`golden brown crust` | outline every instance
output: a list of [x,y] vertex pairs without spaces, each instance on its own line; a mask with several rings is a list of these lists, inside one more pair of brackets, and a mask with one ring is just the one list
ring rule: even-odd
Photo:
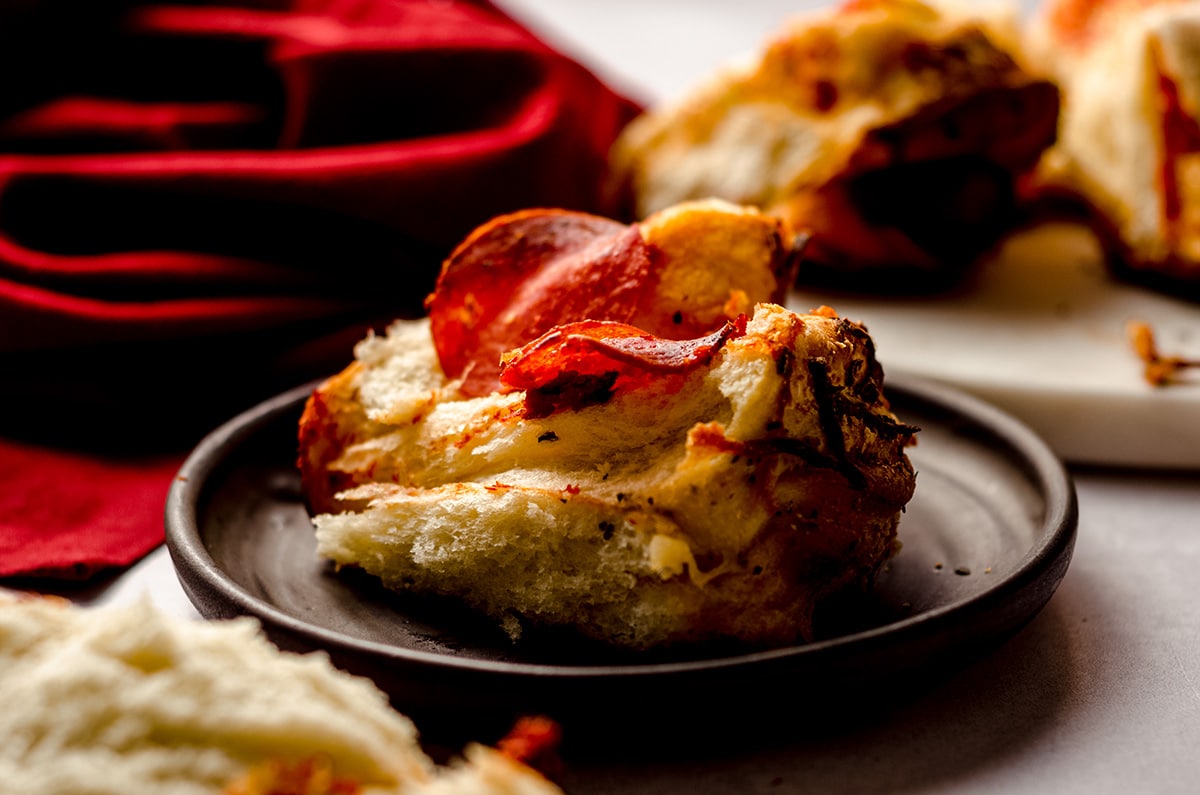
[[303,492],[310,510],[315,513],[325,513],[334,510],[337,504],[335,495],[355,485],[351,477],[333,466],[336,459],[370,425],[360,404],[356,400],[356,380],[362,365],[355,362],[317,387],[306,402],[299,422],[298,439],[298,464]]

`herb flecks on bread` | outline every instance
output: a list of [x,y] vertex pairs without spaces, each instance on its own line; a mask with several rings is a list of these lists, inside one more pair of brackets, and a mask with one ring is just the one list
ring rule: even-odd
[[[754,296],[750,317],[715,315],[705,334],[672,340],[618,318],[629,308],[614,303],[616,319],[574,317],[554,309],[551,328],[509,337],[490,392],[464,395],[462,373],[448,374],[438,355],[436,320],[403,321],[358,345],[356,361],[314,392],[301,423],[301,467],[314,504],[319,554],[342,566],[357,566],[396,589],[453,597],[492,617],[516,636],[524,627],[565,626],[610,644],[636,649],[728,638],[766,647],[810,638],[815,607],[833,594],[866,587],[895,549],[899,513],[913,493],[914,473],[903,451],[916,430],[896,420],[882,392],[882,373],[865,329],[826,310],[800,316],[761,296]],[[722,247],[704,249],[704,261],[722,262],[721,251],[757,262],[765,238],[756,234],[733,233]],[[581,280],[569,289],[603,294],[603,284]],[[668,314],[692,312],[686,302],[673,304]],[[628,292],[641,298],[661,281]]]

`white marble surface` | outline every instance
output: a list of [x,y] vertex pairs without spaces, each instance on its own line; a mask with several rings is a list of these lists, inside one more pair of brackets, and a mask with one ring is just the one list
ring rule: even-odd
[[[862,716],[857,727],[823,737],[681,761],[628,764],[580,764],[567,771],[566,788],[571,793],[995,793],[1195,793],[1200,789],[1200,577],[1200,471],[1073,468],[1080,502],[1080,525],[1074,560],[1060,590],[1029,626],[995,652],[896,710]],[[657,97],[675,93],[718,61],[753,46],[787,11],[805,4],[774,2],[584,2],[580,0],[509,0],[506,5],[623,87]],[[163,549],[102,588],[74,595],[81,601],[100,604],[148,597],[172,614],[197,616],[178,584]]]

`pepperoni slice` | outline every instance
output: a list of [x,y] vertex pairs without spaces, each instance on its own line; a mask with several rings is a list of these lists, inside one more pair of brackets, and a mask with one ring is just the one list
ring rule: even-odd
[[622,321],[632,320],[643,297],[655,289],[655,250],[645,243],[636,227],[579,212],[539,209],[502,216],[477,229],[447,258],[436,289],[427,302],[433,339],[444,371],[452,378],[463,377],[462,393],[472,396],[488,394],[498,388],[501,355],[562,323],[585,318]]
[[623,323],[587,320],[556,327],[528,344],[504,356],[500,376],[503,386],[526,391],[525,413],[532,418],[548,416],[559,409],[576,409],[605,402],[617,391],[643,387],[653,380],[672,379],[677,386],[682,385],[683,377],[698,367],[708,364],[728,340],[745,334],[746,318],[741,316],[709,335],[689,340],[668,340]]

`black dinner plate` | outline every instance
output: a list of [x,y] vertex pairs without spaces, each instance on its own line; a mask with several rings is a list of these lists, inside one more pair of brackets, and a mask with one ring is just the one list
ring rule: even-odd
[[336,571],[316,557],[313,527],[304,507],[295,463],[297,422],[311,385],[292,390],[239,415],[206,437],[185,463],[169,493],[166,514],[167,544],[183,588],[204,617],[255,616],[276,645],[296,652],[323,650],[344,670],[370,677],[427,731],[478,736],[523,714],[548,713],[568,728],[676,733],[711,726],[720,718],[777,717],[821,704],[847,707],[865,695],[904,688],[965,663],[1015,633],[1047,603],[1064,576],[1073,551],[1077,518],[1074,488],[1062,464],[1034,433],[1002,411],[948,387],[917,379],[891,376],[886,389],[896,414],[923,429],[910,455],[917,472],[917,490],[900,523],[902,547],[867,597],[829,608],[819,618],[819,637],[812,643],[761,651],[708,647],[650,655],[620,655],[567,635],[545,635],[515,644],[488,623],[454,605],[390,593],[365,576]]

